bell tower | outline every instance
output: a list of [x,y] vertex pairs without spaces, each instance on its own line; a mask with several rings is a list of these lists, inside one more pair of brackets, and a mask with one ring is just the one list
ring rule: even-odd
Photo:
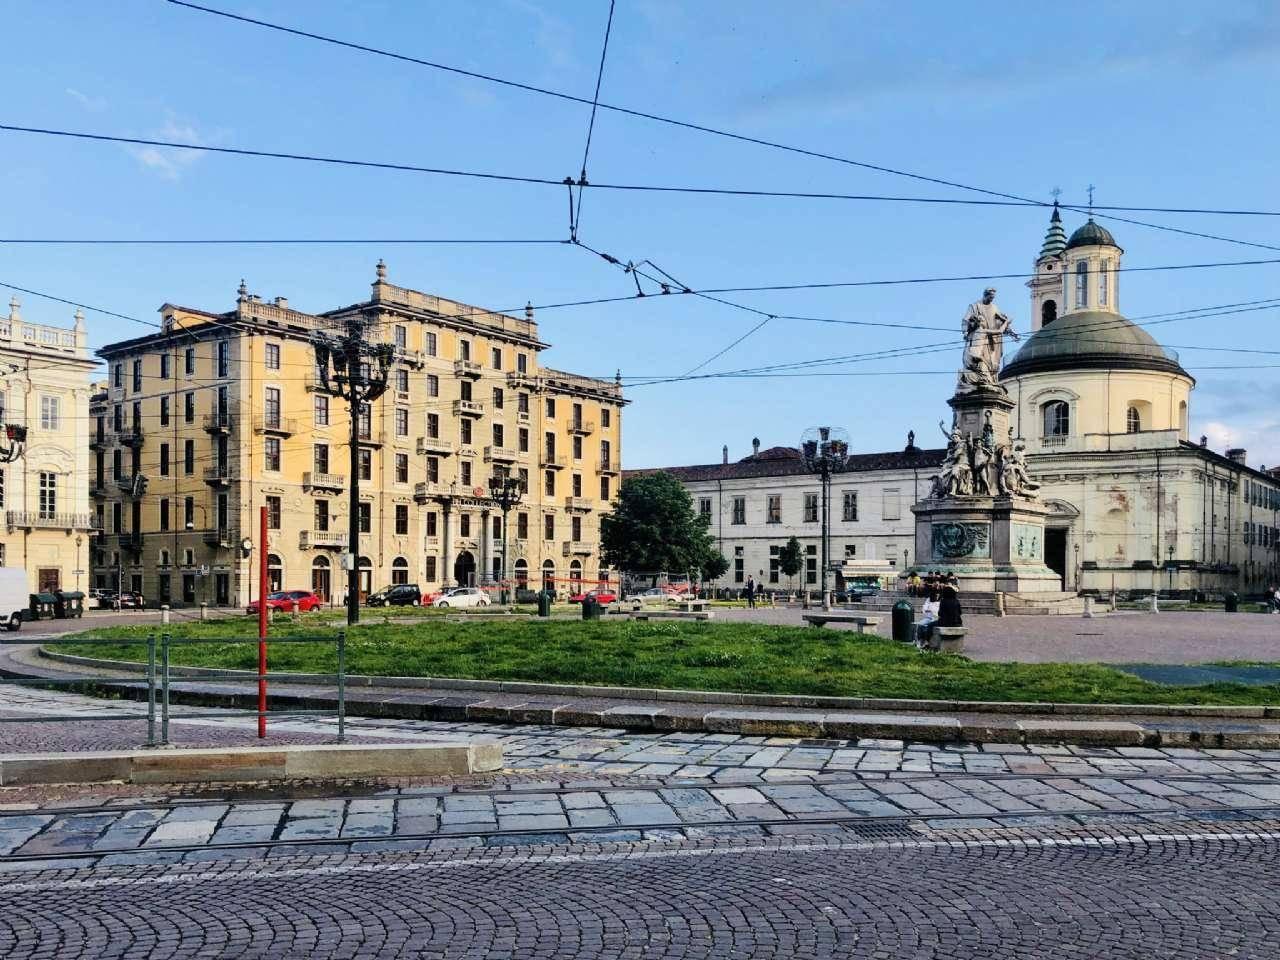
[[1048,229],[1040,252],[1036,260],[1034,277],[1026,283],[1031,291],[1031,331],[1034,332],[1051,323],[1066,310],[1064,281],[1063,276],[1067,238],[1062,225],[1058,203],[1055,199]]

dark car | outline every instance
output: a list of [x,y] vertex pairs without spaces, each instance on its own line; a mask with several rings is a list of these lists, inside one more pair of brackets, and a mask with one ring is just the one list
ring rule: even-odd
[[145,605],[145,599],[141,593],[130,591],[123,591],[118,598],[118,607],[121,609],[143,609]]
[[369,607],[381,606],[420,606],[422,601],[422,592],[417,584],[400,584],[386,587],[369,595],[366,602]]

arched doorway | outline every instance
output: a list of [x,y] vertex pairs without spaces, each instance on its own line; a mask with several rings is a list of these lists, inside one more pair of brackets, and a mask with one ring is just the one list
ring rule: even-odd
[[543,562],[542,567],[542,590],[554,593],[555,589],[555,570],[553,561],[548,559]]
[[268,592],[280,592],[283,588],[283,565],[279,556],[275,554],[268,554],[267,559],[267,576]]
[[372,564],[368,557],[361,556],[358,560],[357,568],[358,574],[358,588],[359,600],[362,604],[372,590]]
[[462,551],[455,560],[453,575],[456,584],[460,586],[469,586],[474,585],[475,581],[476,564],[474,556],[468,551]]
[[313,560],[312,568],[311,589],[323,601],[327,603],[331,601],[331,571],[328,557],[320,556]]
[[515,562],[514,569],[514,578],[518,589],[527,589],[528,585],[528,565],[526,559],[519,559]]
[[580,561],[576,559],[570,563],[570,574],[571,588],[572,592],[576,594],[582,592],[582,565]]
[[398,557],[393,561],[392,568],[392,585],[408,584],[409,580],[409,568],[408,561],[402,557]]

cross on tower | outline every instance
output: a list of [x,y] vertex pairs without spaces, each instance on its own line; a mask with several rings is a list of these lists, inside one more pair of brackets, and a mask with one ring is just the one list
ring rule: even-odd
[[1095,186],[1091,184],[1087,188],[1088,196],[1089,216],[1092,217],[1093,213],[1093,207]]
[[1063,191],[1060,188],[1055,186],[1050,192],[1056,204]]

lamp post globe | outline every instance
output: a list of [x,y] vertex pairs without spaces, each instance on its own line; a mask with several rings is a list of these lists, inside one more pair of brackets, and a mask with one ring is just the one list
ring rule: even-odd
[[830,487],[831,475],[846,470],[849,454],[849,434],[843,427],[815,426],[804,431],[800,441],[800,453],[802,462],[806,470],[820,477],[821,489],[821,584],[823,610],[830,610],[830,596],[827,585],[830,562]]

